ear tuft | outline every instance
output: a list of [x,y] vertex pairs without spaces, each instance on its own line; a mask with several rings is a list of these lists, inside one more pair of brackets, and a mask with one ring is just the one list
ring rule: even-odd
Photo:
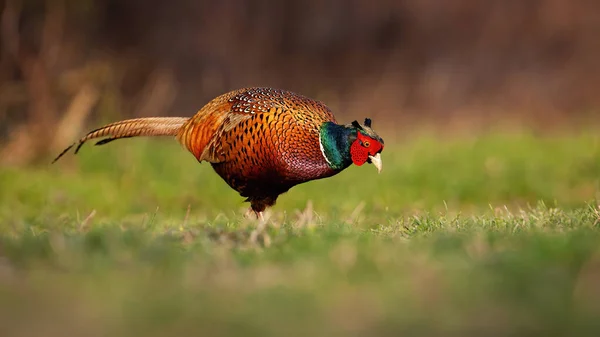
[[365,118],[364,125],[368,127],[371,127],[372,122],[370,118]]
[[356,121],[354,121],[350,124],[353,124],[351,125],[358,129],[363,130],[362,126],[355,120]]

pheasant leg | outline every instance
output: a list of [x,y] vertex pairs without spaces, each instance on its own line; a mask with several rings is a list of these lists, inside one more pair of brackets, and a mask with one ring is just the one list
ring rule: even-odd
[[250,218],[251,214],[254,214],[255,217],[262,222],[265,222],[265,219],[262,211],[260,212],[254,211],[251,207],[244,213],[244,217],[246,218]]

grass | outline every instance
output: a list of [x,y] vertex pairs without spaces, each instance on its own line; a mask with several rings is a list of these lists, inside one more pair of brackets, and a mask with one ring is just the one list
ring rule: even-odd
[[173,336],[184,335],[233,336],[414,336],[598,335],[600,331],[600,212],[596,200],[599,191],[600,137],[590,133],[538,137],[525,133],[500,133],[477,137],[442,139],[425,135],[387,146],[383,154],[384,170],[380,176],[372,166],[352,167],[335,177],[301,185],[284,194],[269,214],[270,224],[264,232],[255,231],[256,225],[241,216],[248,206],[206,164],[198,165],[193,157],[168,140],[128,140],[98,148],[84,147],[79,155],[53,165],[22,169],[0,168],[0,336]]

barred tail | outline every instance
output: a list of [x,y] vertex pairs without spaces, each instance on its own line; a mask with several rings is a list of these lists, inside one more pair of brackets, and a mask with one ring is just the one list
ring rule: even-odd
[[140,118],[125,120],[109,124],[90,132],[84,137],[77,142],[72,144],[64,150],[54,159],[52,163],[56,162],[60,158],[76,144],[75,155],[85,142],[91,139],[105,137],[109,137],[99,141],[94,145],[102,145],[118,139],[142,136],[176,136],[181,126],[190,119],[187,117],[147,117],[145,118]]

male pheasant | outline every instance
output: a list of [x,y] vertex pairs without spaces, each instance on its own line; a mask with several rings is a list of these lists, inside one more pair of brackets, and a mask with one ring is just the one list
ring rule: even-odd
[[194,155],[199,162],[207,161],[227,184],[250,202],[251,209],[260,218],[266,208],[274,205],[278,196],[298,184],[335,175],[353,163],[358,166],[372,162],[380,172],[383,164],[380,156],[385,142],[371,129],[371,120],[367,118],[362,125],[355,121],[346,125],[337,124],[334,116],[329,108],[322,103],[292,92],[270,88],[246,88],[229,92],[215,98],[207,104],[192,117],[152,117],[131,119],[112,123],[92,131],[57,156],[54,163],[76,144],[75,154],[87,140],[103,137],[96,145],[102,145],[117,139],[141,136],[173,136]]

